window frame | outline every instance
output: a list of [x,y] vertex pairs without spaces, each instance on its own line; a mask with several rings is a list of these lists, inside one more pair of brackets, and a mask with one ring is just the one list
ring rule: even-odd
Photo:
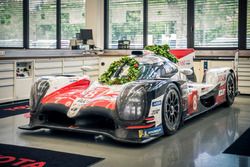
[[[116,49],[109,48],[109,17],[109,0],[104,0],[104,49],[111,50],[118,50],[118,48]],[[142,34],[143,36],[143,40],[142,42],[143,48],[140,49],[142,49],[146,46],[147,42],[147,31],[148,13],[148,9],[147,11],[148,5],[148,0],[143,0],[143,30]],[[136,50],[134,49],[127,49],[130,50]]]
[[[191,1],[187,0],[187,48],[193,48],[197,50],[232,50],[239,49],[244,50],[250,50],[250,48],[248,49],[247,49],[247,45],[246,41],[247,35],[246,36],[247,30],[247,1],[243,0],[238,0],[238,47],[194,47],[194,32],[195,16],[195,1]],[[110,50],[114,50],[115,49],[109,48],[109,18],[109,0],[104,0],[104,49]],[[143,3],[143,12],[144,10],[143,17],[144,15],[143,24],[143,46],[144,48],[147,44],[147,40],[148,30],[147,32],[148,26],[148,0],[144,0]]]
[[[240,22],[240,20],[242,20],[241,16],[240,18],[240,13],[242,13],[241,9],[240,8],[240,3],[241,3],[245,0],[238,0],[238,46],[236,47],[196,47],[194,46],[195,40],[194,35],[195,37],[195,27],[194,29],[195,25],[195,3],[193,0],[194,4],[193,2],[191,9],[193,13],[193,19],[192,26],[193,24],[192,31],[193,40],[192,43],[192,48],[196,49],[197,50],[233,50],[240,49],[240,43],[242,43],[242,41],[240,41],[240,32],[242,31],[240,25],[241,27]],[[246,46],[245,47],[246,49]]]
[[28,37],[29,33],[28,35],[26,30],[25,32],[26,24],[27,26],[27,21],[25,17],[27,17],[27,12],[28,14],[27,10],[28,11],[26,7],[27,2],[28,1],[24,0],[22,2],[23,7],[22,5],[23,9],[22,13],[23,17],[23,46],[21,47],[1,47],[0,45],[0,49],[25,49],[25,47],[24,47],[26,43],[26,38],[24,37]]
[[[21,47],[1,47],[0,45],[0,49],[30,49],[34,50],[41,49],[51,50],[58,49],[62,49],[61,44],[61,0],[56,0],[56,48],[30,48],[29,45],[29,31],[30,33],[29,26],[29,4],[30,0],[23,0],[23,4],[22,2],[23,8],[23,42],[23,46]],[[64,47],[63,49],[65,49]]]
[[[239,0],[238,11],[238,47],[194,47],[194,18],[194,12],[195,2],[187,0],[187,48],[193,48],[197,50],[233,50],[237,49],[244,50],[250,50],[250,48],[247,49],[247,8],[248,2],[245,0]],[[30,49],[29,46],[29,0],[23,0],[23,47],[0,47],[0,49]],[[61,7],[60,9],[61,4],[61,0],[57,0],[56,5],[57,3],[56,12],[56,21],[57,25],[56,34],[56,49],[61,49]],[[108,40],[109,34],[108,36],[109,30],[109,16],[108,12],[109,6],[109,0],[104,0],[104,49],[109,49],[108,46],[109,38]],[[148,0],[143,0],[143,44],[144,48],[147,44],[148,24]]]

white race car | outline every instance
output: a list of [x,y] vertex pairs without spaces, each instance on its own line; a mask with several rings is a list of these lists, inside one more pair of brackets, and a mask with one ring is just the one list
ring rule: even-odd
[[[111,64],[109,71],[105,73],[102,82],[91,82],[87,77],[66,76],[43,77],[36,81],[31,91],[30,106],[31,104],[31,116],[29,125],[21,126],[20,129],[33,130],[43,128],[104,135],[123,142],[144,143],[166,134],[168,135],[175,133],[183,122],[188,119],[203,112],[207,111],[221,104],[228,106],[232,104],[237,93],[237,77],[235,71],[230,68],[220,68],[207,70],[202,83],[191,82],[187,77],[192,74],[192,70],[188,68],[178,68],[178,66],[164,57],[152,54],[140,56],[131,55]],[[132,77],[136,77],[134,81],[121,84]],[[138,75],[133,74],[138,73]]]

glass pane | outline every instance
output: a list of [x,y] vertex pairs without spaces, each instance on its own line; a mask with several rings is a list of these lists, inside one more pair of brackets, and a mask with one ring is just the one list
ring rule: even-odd
[[195,47],[238,47],[238,0],[229,0],[225,1],[217,0],[195,0],[195,39],[194,43]]
[[30,14],[29,12],[30,17],[29,22],[29,31],[30,29],[29,35],[30,39],[29,44],[30,48],[56,48],[56,0],[48,0],[44,1],[38,0],[30,0],[29,3],[29,8]]
[[109,43],[108,47],[111,48],[118,48],[118,40],[130,40],[130,48],[133,49],[139,48],[137,49],[143,48],[143,0],[109,0]]
[[169,1],[163,0],[149,0],[148,3],[148,45],[158,44],[160,45],[164,44],[168,44],[171,48],[186,48],[187,46],[187,0],[173,0]]
[[69,0],[61,0],[61,48],[69,48],[69,43],[71,38],[72,39],[76,37],[76,33],[79,33],[81,28],[82,29],[83,29],[85,25],[85,0],[73,0],[75,1]]
[[247,3],[248,3],[247,8],[247,49],[250,49],[250,0],[248,0]]
[[1,0],[0,5],[0,47],[23,47],[23,1],[21,0],[18,1],[14,0]]

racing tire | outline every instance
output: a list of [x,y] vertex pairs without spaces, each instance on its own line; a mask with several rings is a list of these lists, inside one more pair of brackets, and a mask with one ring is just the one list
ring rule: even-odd
[[235,81],[234,77],[232,73],[231,73],[227,76],[226,85],[226,100],[224,104],[225,107],[229,107],[230,106],[234,103],[235,95],[235,90],[236,86],[235,85]]
[[167,86],[166,92],[164,98],[162,108],[163,106],[162,113],[162,121],[164,133],[164,135],[171,135],[175,133],[178,129],[179,128],[182,121],[182,112],[181,97],[180,92],[178,88],[175,84],[171,83]]

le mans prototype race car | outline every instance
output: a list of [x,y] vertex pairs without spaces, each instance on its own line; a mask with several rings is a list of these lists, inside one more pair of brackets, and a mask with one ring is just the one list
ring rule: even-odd
[[[163,135],[170,135],[175,133],[185,120],[211,109],[221,104],[228,106],[232,105],[238,92],[237,87],[237,76],[233,69],[229,68],[208,69],[204,75],[202,83],[193,82],[187,79],[188,75],[192,74],[192,70],[178,68],[176,64],[164,57],[152,54],[147,55],[137,56],[134,55],[128,56],[133,58],[139,63],[138,68],[140,72],[137,79],[134,81],[119,85],[115,84],[111,85],[101,83],[97,81],[91,82],[87,77],[71,76],[54,76],[42,77],[35,82],[32,88],[30,102],[31,112],[30,123],[19,128],[27,130],[32,130],[44,128],[94,134],[99,135],[107,136],[119,141],[135,143],[145,143]],[[113,74],[113,78],[126,77],[127,64],[122,64]]]

